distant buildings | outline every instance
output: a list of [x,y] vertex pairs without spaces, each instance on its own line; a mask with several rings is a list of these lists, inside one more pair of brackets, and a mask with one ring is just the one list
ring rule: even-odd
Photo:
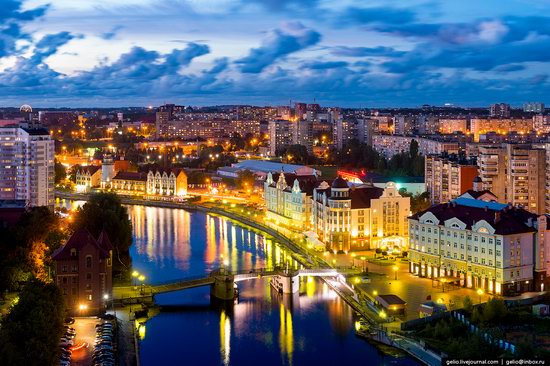
[[330,184],[324,181],[313,190],[312,219],[313,229],[320,241],[326,244],[326,249],[335,252],[378,248],[396,253],[408,250],[408,233],[407,218],[410,214],[410,197],[401,197],[394,182],[389,182],[384,189],[366,185],[350,186],[346,180],[339,177]]
[[470,132],[474,137],[474,141],[479,141],[479,136],[488,132],[495,132],[499,134],[507,134],[511,132],[517,132],[523,134],[527,134],[533,130],[533,119],[531,118],[480,118],[472,118],[470,122]]
[[266,180],[269,173],[274,172],[290,173],[299,176],[312,176],[310,175],[320,176],[320,172],[313,168],[304,165],[288,164],[264,160],[244,160],[234,164],[230,167],[224,167],[218,168],[217,174],[226,178],[237,178],[239,173],[240,172],[246,170],[250,171],[254,174],[261,180]]
[[409,217],[410,249],[409,271],[422,277],[440,278],[439,283],[484,290],[486,292],[501,295],[510,295],[526,291],[544,291],[550,284],[548,278],[550,234],[545,215],[538,216],[523,209],[509,205],[479,200],[468,195],[449,202],[440,204]]
[[55,281],[61,290],[68,309],[74,314],[82,315],[100,312],[106,308],[107,302],[104,296],[112,299],[112,245],[106,233],[102,232],[96,240],[87,229],[82,229],[73,233],[65,244],[53,253],[53,258],[55,265]]
[[25,129],[17,127],[1,127],[0,132],[0,200],[25,200],[28,206],[47,206],[53,209],[54,203],[54,143],[46,129]]
[[278,153],[287,147],[293,144],[293,122],[286,120],[277,119],[269,121],[268,127],[269,141],[269,156],[277,156]]
[[466,161],[460,162],[455,159],[451,159],[435,155],[429,155],[425,157],[425,177],[426,189],[430,194],[430,199],[433,204],[441,203],[456,198],[469,189],[473,187],[474,178],[478,176],[478,168],[473,161]]
[[529,102],[523,104],[523,111],[525,112],[538,113],[542,113],[545,111],[545,107],[544,103],[538,102]]
[[419,137],[390,135],[374,135],[372,144],[373,148],[386,158],[391,158],[392,156],[400,153],[409,151],[412,140],[418,141],[419,147],[419,153],[423,155],[434,154],[441,154],[444,152],[451,154],[458,154],[459,150],[459,142]]
[[497,104],[492,104],[490,107],[490,116],[493,117],[506,118],[510,117],[510,105],[505,103],[495,103]]

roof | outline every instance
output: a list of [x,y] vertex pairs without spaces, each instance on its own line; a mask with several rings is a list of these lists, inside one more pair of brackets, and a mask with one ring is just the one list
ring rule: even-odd
[[83,166],[78,170],[82,173],[89,173],[91,176],[102,168],[100,166],[90,165],[88,166]]
[[[97,247],[99,251],[102,258],[107,258],[110,256],[109,251],[103,248],[86,228],[78,230],[74,232],[64,245],[56,250],[53,255],[53,260],[65,260],[75,258],[74,256],[71,256],[71,249],[76,249],[76,258],[78,258],[78,254],[80,249],[84,248],[87,244]],[[108,240],[108,238],[104,238],[102,239],[104,246],[106,242],[105,239]]]
[[232,165],[234,167],[242,169],[247,169],[253,171],[259,171],[267,173],[272,172],[287,172],[294,173],[299,170],[305,169],[309,169],[312,173],[316,172],[320,176],[319,172],[312,168],[303,165],[285,164],[283,163],[264,160],[246,160],[239,162]]
[[466,191],[461,195],[468,194],[472,197],[477,200],[480,197],[486,194],[488,194],[496,198],[496,196],[489,190],[483,190],[477,191],[470,189]]
[[[283,173],[286,182],[288,186],[287,191],[288,189],[289,192],[297,179],[301,191],[305,193],[309,196],[313,195],[313,191],[320,183],[315,175],[298,175],[290,173]],[[269,186],[275,187],[280,177],[281,173],[273,173],[272,176],[274,183]]]
[[97,242],[102,249],[108,252],[109,251],[113,249],[113,246],[105,230],[103,229],[100,234],[97,240]]
[[168,168],[166,169],[162,168],[158,168],[156,169],[150,169],[148,172],[148,173],[153,172],[153,174],[160,173],[162,176],[165,172],[168,176],[169,175],[172,173],[176,176],[181,172],[185,170],[181,168]]
[[332,183],[331,188],[338,189],[344,189],[349,188],[348,183],[347,181],[340,176],[338,176]]
[[432,213],[442,223],[450,219],[455,218],[466,224],[466,229],[470,230],[475,223],[483,220],[490,224],[495,230],[495,234],[504,235],[532,232],[536,231],[534,227],[528,225],[529,219],[536,221],[538,216],[522,208],[513,207],[495,202],[491,202],[481,201],[468,198],[460,197],[450,202],[433,206],[426,210],[416,213],[410,217],[417,220],[423,215],[428,212]]
[[139,172],[124,172],[120,171],[111,179],[114,180],[124,180],[143,181],[147,181],[147,174]]
[[395,305],[404,305],[407,303],[406,302],[396,295],[392,294],[388,294],[384,295],[379,295],[375,298],[380,302],[385,302],[388,306]]
[[403,184],[424,183],[426,179],[422,176],[420,177],[398,176],[385,176],[378,173],[372,172],[366,172],[366,174],[361,177],[362,182],[383,183],[393,182]]
[[351,209],[356,209],[371,208],[371,200],[379,198],[383,194],[384,190],[383,188],[365,186],[361,187],[353,188],[350,191],[351,205]]

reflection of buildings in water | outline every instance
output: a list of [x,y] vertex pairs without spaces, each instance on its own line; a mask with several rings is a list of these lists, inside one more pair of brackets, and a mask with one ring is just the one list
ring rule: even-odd
[[230,319],[228,315],[225,310],[222,310],[220,317],[220,350],[221,360],[224,365],[229,365],[230,357],[230,346],[231,326]]
[[334,330],[334,333],[343,339],[346,338],[350,330],[353,326],[353,315],[352,308],[345,303],[340,297],[336,296],[334,300],[330,301],[327,301],[328,315],[329,320]]
[[169,262],[174,261],[176,267],[184,270],[188,270],[190,265],[189,261],[191,253],[190,238],[190,213],[184,210],[172,210],[152,207],[134,206],[130,206],[129,210],[132,223],[137,251],[141,255],[145,254],[149,261],[156,263],[163,267]]
[[286,307],[282,301],[279,308],[280,321],[279,340],[279,344],[281,352],[282,358],[284,364],[292,365],[293,358],[294,344],[294,339],[291,308]]

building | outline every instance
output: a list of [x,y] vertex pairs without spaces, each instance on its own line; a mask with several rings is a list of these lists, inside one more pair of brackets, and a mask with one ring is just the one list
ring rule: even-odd
[[393,133],[397,135],[410,135],[413,133],[414,127],[414,120],[413,116],[407,115],[397,115],[395,116],[394,117],[394,124]]
[[54,205],[54,181],[55,177],[54,166],[54,143],[46,129],[25,129],[17,127],[1,127],[0,132],[0,200],[25,200],[28,206],[47,206],[53,209]]
[[460,197],[447,203],[439,204],[409,217],[410,248],[409,263],[410,272],[422,277],[439,278],[443,282],[469,288],[482,289],[487,292],[502,295],[509,295],[519,292],[541,290],[548,287],[547,279],[549,234],[546,215],[538,216],[523,209],[509,205],[463,197]]
[[492,191],[501,203],[511,203],[515,206],[521,206],[533,212],[540,213],[545,213],[546,182],[546,150],[541,148],[535,148],[530,145],[510,144],[480,146],[478,155],[479,175],[482,181],[483,189]]
[[124,194],[135,195],[144,195],[147,191],[147,174],[142,172],[123,172],[121,171],[116,174],[108,184],[106,184],[105,188],[110,189],[118,193]]
[[234,164],[230,167],[222,167],[217,170],[217,174],[223,177],[230,178],[237,178],[239,172],[246,170],[251,171],[259,180],[266,180],[269,173],[281,172],[285,173],[290,173],[299,176],[308,176],[312,175],[319,176],[321,175],[320,171],[310,167],[302,165],[288,164],[264,160],[244,160]]
[[458,159],[451,159],[437,155],[429,155],[425,157],[425,176],[426,190],[430,193],[430,197],[432,204],[446,202],[459,196],[467,190],[472,189],[474,178],[478,176],[478,168],[474,161],[458,161]]
[[292,144],[296,144],[305,146],[308,152],[312,154],[313,148],[313,122],[310,118],[305,120],[299,120],[293,123],[292,124]]
[[269,141],[269,156],[275,156],[287,147],[293,144],[293,126],[291,121],[278,119],[269,121],[268,127]]
[[538,102],[529,102],[523,104],[523,111],[525,112],[538,113],[544,113],[545,109],[545,107],[544,103]]
[[273,220],[277,223],[280,222],[287,226],[295,227],[301,230],[305,230],[310,228],[311,220],[311,210],[313,189],[319,184],[315,175],[304,175],[300,176],[290,173],[268,173],[266,181],[264,183],[264,200],[266,207],[266,218]]
[[375,121],[370,119],[344,119],[340,118],[334,121],[333,136],[334,142],[339,150],[340,150],[353,140],[356,140],[361,143],[364,143],[370,146],[372,145],[373,134]]
[[112,298],[112,245],[107,235],[103,230],[96,240],[87,229],[80,229],[72,234],[65,244],[53,253],[53,258],[55,265],[55,280],[62,292],[68,309],[74,314],[80,315],[97,313],[103,311],[107,305],[105,297]]
[[423,155],[435,154],[439,155],[445,152],[449,154],[458,154],[459,150],[459,143],[455,141],[448,141],[441,139],[408,136],[388,135],[374,135],[372,141],[373,148],[386,158],[388,159],[397,154],[409,151],[411,142],[414,140],[418,142],[419,153]]
[[533,130],[533,125],[534,123],[532,118],[527,119],[515,118],[472,118],[470,122],[470,132],[474,137],[474,141],[478,142],[481,135],[490,132],[495,132],[498,134],[506,135],[512,132],[516,132],[522,134],[527,134]]
[[510,117],[510,105],[505,103],[495,103],[497,104],[492,104],[490,107],[490,116],[493,117],[506,118]]
[[89,192],[93,188],[97,188],[101,186],[102,171],[101,166],[83,166],[76,171],[76,188],[77,192]]
[[23,214],[27,211],[27,206],[25,200],[0,200],[0,229],[3,229],[14,226],[20,219]]
[[444,118],[439,120],[439,133],[444,134],[453,134],[459,132],[465,134],[469,133],[468,124],[468,120],[465,118]]
[[410,197],[401,197],[394,182],[388,183],[384,189],[365,184],[361,185],[351,185],[339,176],[330,186],[327,182],[322,182],[313,190],[312,218],[313,228],[319,239],[326,244],[326,249],[335,252],[379,248],[395,253],[408,250],[408,233],[407,218],[410,214]]
[[187,195],[187,176],[183,169],[171,169],[169,170],[163,170],[149,171],[147,175],[147,189],[146,193],[149,195],[172,196],[177,196],[182,197]]

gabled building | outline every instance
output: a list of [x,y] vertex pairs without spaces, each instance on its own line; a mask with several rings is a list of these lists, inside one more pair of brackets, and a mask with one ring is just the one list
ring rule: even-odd
[[302,229],[309,229],[311,221],[311,197],[313,193],[313,189],[319,184],[315,175],[298,175],[290,173],[280,173],[268,173],[266,181],[264,183],[264,200],[267,209],[266,214],[267,218],[282,223],[287,226],[293,226]]
[[112,189],[118,193],[127,194],[145,194],[147,185],[147,174],[140,172],[124,172],[120,171],[114,176],[111,181],[106,187]]
[[408,246],[408,233],[407,218],[410,214],[410,197],[401,197],[394,182],[389,182],[384,189],[365,184],[361,185],[350,185],[343,177],[339,177],[330,184],[324,182],[314,189],[313,193],[312,216],[313,229],[318,236],[319,240],[326,244],[326,249],[334,252],[380,248],[395,253],[407,250]]
[[112,245],[107,235],[103,230],[96,240],[87,229],[82,229],[73,233],[66,243],[53,254],[56,269],[55,280],[61,290],[66,302],[67,308],[76,314],[90,314],[102,311],[106,306],[104,295],[112,296]]
[[149,171],[147,175],[147,194],[150,195],[173,196],[183,196],[187,195],[187,176],[183,169],[170,169],[168,170],[163,170]]
[[102,171],[100,166],[83,166],[76,171],[76,188],[77,192],[89,192],[93,188],[100,187],[101,183]]
[[[541,291],[548,287],[549,283],[548,279],[550,235],[547,225],[548,216],[534,214],[524,209],[510,205],[476,199],[468,192],[454,200],[434,206],[409,218],[410,247],[409,264],[411,273],[430,278],[445,277],[444,281],[460,286],[483,290],[490,293],[506,295],[533,290]],[[489,195],[484,193],[478,197]]]

